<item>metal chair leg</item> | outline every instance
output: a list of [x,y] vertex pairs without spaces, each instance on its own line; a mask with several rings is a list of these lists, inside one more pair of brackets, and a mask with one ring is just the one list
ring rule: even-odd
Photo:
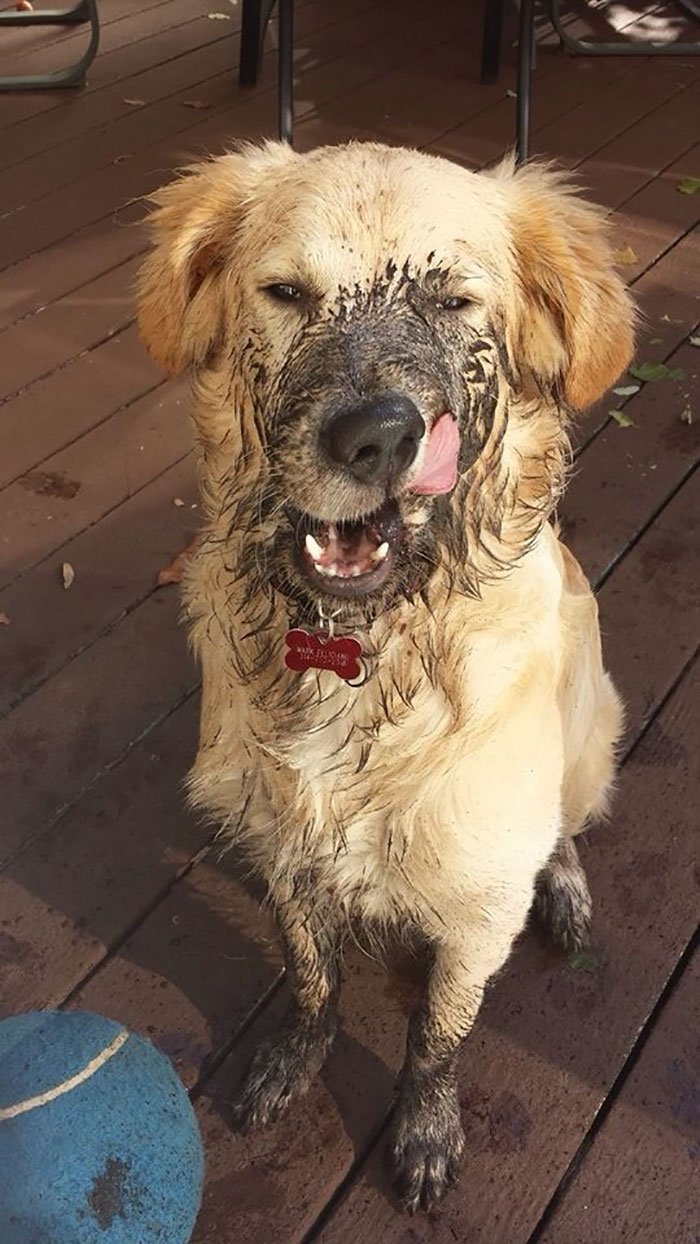
[[86,71],[96,55],[99,44],[100,30],[97,0],[81,0],[71,9],[26,12],[6,11],[0,13],[0,26],[17,26],[72,25],[90,21],[91,33],[89,45],[77,62],[64,69],[45,74],[0,76],[0,91],[29,90],[78,86],[84,85]]
[[293,25],[294,11],[294,0],[279,0],[278,87],[278,129],[280,140],[293,146],[293,63],[294,41]]
[[491,84],[497,80],[500,64],[504,0],[485,0],[482,45],[480,81],[484,84]]
[[535,9],[534,0],[520,0],[520,20],[518,54],[517,85],[516,161],[519,166],[529,158],[531,78],[533,65],[535,42]]
[[251,87],[256,85],[259,75],[265,34],[275,2],[275,0],[243,0],[239,73],[240,86]]

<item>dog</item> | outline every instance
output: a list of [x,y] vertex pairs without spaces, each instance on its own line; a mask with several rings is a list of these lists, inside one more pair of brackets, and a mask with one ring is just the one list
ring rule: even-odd
[[139,278],[139,322],[144,344],[167,373],[191,376],[204,520],[201,545],[184,578],[185,611],[203,678],[200,746],[188,784],[192,802],[216,821],[266,883],[284,948],[292,999],[281,1031],[258,1050],[233,1111],[238,1127],[265,1125],[310,1085],[334,1039],[342,946],[349,929],[419,938],[430,962],[424,996],[410,1023],[387,1154],[398,1198],[410,1211],[433,1206],[458,1176],[465,1144],[458,1097],[457,1055],[475,1020],[488,981],[499,971],[534,907],[561,945],[580,949],[589,935],[590,897],[573,838],[607,809],[622,718],[621,703],[602,663],[596,603],[585,577],[552,525],[568,472],[570,420],[613,385],[633,356],[634,308],[614,267],[603,216],[551,165],[505,163],[482,175],[419,152],[360,142],[298,154],[278,142],[246,147],[195,166],[156,194],[150,218],[152,246]]

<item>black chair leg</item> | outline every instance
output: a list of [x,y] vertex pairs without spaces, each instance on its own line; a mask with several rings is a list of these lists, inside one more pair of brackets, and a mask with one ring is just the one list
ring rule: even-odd
[[520,21],[518,55],[517,92],[516,162],[519,166],[529,158],[531,81],[535,45],[534,0],[520,0]]
[[243,0],[239,73],[240,86],[251,87],[256,85],[259,75],[265,34],[275,0]]
[[293,22],[294,14],[294,0],[278,0],[279,7],[278,56],[278,130],[280,140],[293,145],[293,64],[294,42]]
[[482,84],[493,84],[497,79],[500,66],[504,0],[485,0],[481,60],[481,72],[480,76]]

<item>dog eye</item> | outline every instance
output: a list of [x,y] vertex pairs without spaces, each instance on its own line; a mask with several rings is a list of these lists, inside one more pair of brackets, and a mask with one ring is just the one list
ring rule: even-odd
[[441,310],[450,311],[458,311],[463,309],[470,305],[470,299],[458,296],[448,296],[437,301],[437,305]]
[[274,283],[265,287],[265,291],[272,297],[279,302],[290,303],[299,301],[302,296],[302,291],[297,287],[289,283]]

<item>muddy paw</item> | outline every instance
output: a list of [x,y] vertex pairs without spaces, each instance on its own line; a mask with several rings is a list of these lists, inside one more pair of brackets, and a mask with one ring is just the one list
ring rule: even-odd
[[462,1162],[465,1140],[458,1107],[455,1103],[438,1103],[432,1112],[424,1109],[414,1112],[399,1105],[389,1142],[388,1157],[389,1172],[396,1192],[404,1208],[413,1213],[418,1209],[430,1210],[439,1202],[445,1193],[458,1179]]
[[585,875],[579,862],[573,843],[560,847],[538,879],[533,907],[533,914],[537,922],[553,943],[568,952],[585,950],[590,942],[591,910],[591,899]]
[[300,1026],[291,1031],[284,1031],[280,1037],[263,1043],[258,1050],[249,1069],[240,1093],[231,1105],[232,1121],[236,1130],[249,1131],[266,1125],[281,1115],[294,1099],[304,1095],[323,1064],[334,1036],[334,1025],[326,1023],[322,1026]]

